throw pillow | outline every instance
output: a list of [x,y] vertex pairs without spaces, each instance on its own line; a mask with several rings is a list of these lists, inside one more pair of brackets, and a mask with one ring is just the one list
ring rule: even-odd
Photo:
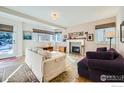
[[44,59],[48,59],[51,58],[51,53],[49,51],[41,49],[39,49],[38,52],[38,54],[42,55],[44,58]]
[[99,49],[98,47],[96,51],[99,52],[103,51],[107,51],[107,47],[99,47]]
[[38,49],[39,48],[35,47],[31,49],[32,51],[37,53]]

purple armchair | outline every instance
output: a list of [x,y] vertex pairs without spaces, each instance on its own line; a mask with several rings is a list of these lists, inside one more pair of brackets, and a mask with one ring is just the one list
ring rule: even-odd
[[[120,82],[124,81],[124,79],[122,80],[124,73],[124,58],[117,52],[115,51],[117,50],[111,49],[107,50],[109,51],[102,51],[92,52],[88,52],[86,53],[86,57],[79,62],[78,63],[78,74],[81,76],[83,76],[90,79],[90,80],[100,82],[104,81],[109,82]],[[103,79],[102,81],[101,76],[103,76],[104,75]],[[120,78],[122,79],[118,79],[118,77]],[[114,76],[114,80],[113,78]]]

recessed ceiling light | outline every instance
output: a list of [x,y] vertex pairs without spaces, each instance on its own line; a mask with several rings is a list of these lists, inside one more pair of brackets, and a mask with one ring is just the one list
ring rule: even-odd
[[56,20],[60,18],[60,13],[56,11],[52,11],[54,12],[51,12],[51,16],[52,20]]

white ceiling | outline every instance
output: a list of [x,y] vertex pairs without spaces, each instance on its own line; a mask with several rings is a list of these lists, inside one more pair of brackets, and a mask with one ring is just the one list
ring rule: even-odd
[[[111,16],[116,16],[116,15],[118,11],[119,7],[109,6],[111,7],[107,6],[54,6],[56,7],[50,6],[7,6],[6,8],[12,9],[22,13],[27,14],[34,17],[47,21],[51,23],[57,24],[62,26],[67,27],[79,24],[86,22],[93,21],[104,18],[113,17]],[[52,11],[58,11],[60,15],[60,18],[59,19],[55,21],[56,20],[52,20],[50,15]]]

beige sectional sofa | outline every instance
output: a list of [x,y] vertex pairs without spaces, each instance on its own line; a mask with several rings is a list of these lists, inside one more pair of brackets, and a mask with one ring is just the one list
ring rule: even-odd
[[[36,51],[30,49],[26,49],[26,53],[25,57],[26,55],[25,61],[27,64],[32,70],[32,71],[40,82],[45,81],[43,82],[47,82],[51,80],[56,77],[63,72],[66,71],[66,57],[65,53],[57,52],[58,51],[49,52],[49,58],[48,56],[43,54],[43,53],[39,53],[38,50]],[[47,60],[46,57],[43,56],[47,56]],[[41,50],[39,51],[41,52]]]

